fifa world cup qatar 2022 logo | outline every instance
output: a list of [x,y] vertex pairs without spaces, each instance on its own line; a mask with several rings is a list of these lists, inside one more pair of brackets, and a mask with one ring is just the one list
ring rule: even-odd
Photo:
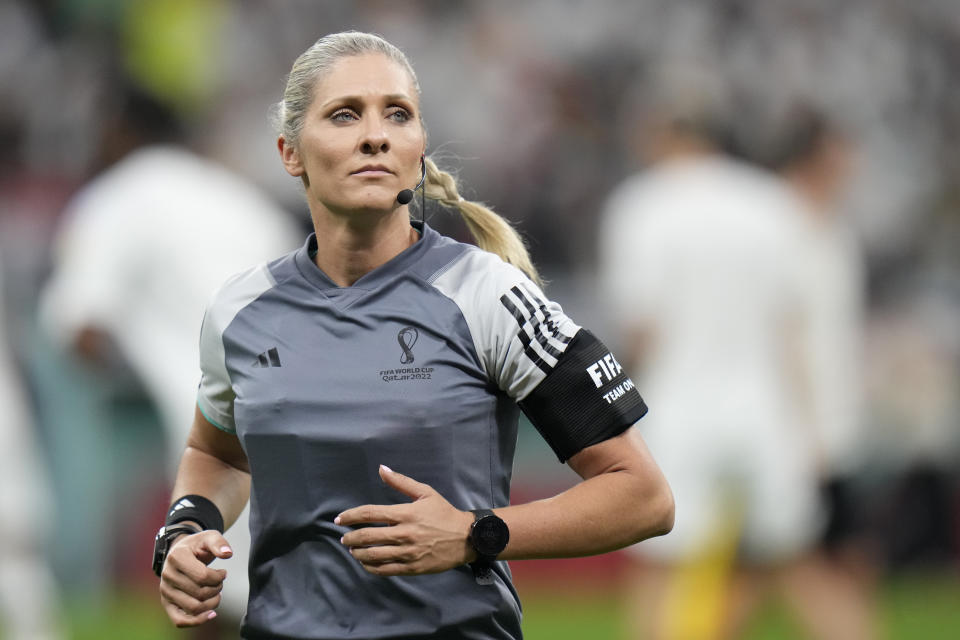
[[416,343],[419,335],[417,328],[408,325],[400,330],[397,337],[398,342],[402,350],[402,354],[400,360],[401,364],[410,364],[414,362],[415,358],[412,349]]
[[[426,366],[420,366],[406,366],[394,369],[386,369],[379,372],[380,379],[386,383],[403,382],[421,382],[431,380],[434,367]],[[416,359],[412,349],[417,342],[419,335],[418,330],[412,326],[405,326],[397,333],[397,341],[401,349],[400,365],[412,365]]]

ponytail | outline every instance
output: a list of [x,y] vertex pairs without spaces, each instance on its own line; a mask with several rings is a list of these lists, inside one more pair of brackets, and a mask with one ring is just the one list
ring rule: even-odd
[[483,204],[463,199],[459,194],[455,177],[439,169],[431,159],[425,157],[426,177],[424,185],[424,193],[426,197],[437,201],[446,207],[458,209],[468,228],[481,249],[494,253],[506,262],[518,268],[539,286],[544,286],[540,276],[533,264],[523,240],[509,222]]

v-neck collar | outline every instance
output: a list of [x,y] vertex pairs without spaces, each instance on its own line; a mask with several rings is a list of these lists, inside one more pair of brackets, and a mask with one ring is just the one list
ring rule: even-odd
[[302,247],[296,252],[295,261],[299,271],[307,281],[320,290],[329,298],[341,300],[345,298],[352,299],[378,287],[407,269],[422,257],[424,253],[436,244],[439,234],[428,226],[418,221],[411,221],[411,225],[420,233],[420,239],[386,262],[360,277],[354,284],[346,287],[339,286],[316,264],[313,258],[317,253],[318,245],[315,233],[311,233]]

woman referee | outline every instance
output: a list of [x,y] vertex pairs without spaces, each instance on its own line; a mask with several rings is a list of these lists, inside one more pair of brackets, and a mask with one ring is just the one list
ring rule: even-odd
[[[294,62],[279,110],[278,148],[286,171],[302,180],[315,231],[299,250],[229,279],[208,306],[201,332],[201,381],[194,424],[179,468],[169,517],[158,534],[154,558],[164,610],[176,626],[196,626],[214,617],[225,572],[206,565],[231,553],[223,534],[250,498],[251,511],[250,601],[241,630],[242,638],[521,638],[520,607],[505,560],[588,555],[610,551],[671,530],[674,504],[668,485],[642,442],[627,431],[647,410],[631,381],[605,346],[544,297],[522,241],[508,223],[487,208],[461,198],[453,178],[427,158],[417,79],[403,52],[375,35],[347,31],[320,39]],[[519,411],[523,410],[560,459],[584,480],[549,500],[507,506]],[[458,243],[411,219],[408,208],[414,184],[429,198],[459,210],[481,248]]]

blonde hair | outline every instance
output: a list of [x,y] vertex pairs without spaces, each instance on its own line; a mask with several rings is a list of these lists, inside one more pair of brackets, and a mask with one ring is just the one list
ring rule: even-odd
[[[305,116],[313,100],[316,82],[342,58],[375,53],[381,54],[403,67],[409,75],[418,99],[421,94],[419,83],[409,60],[401,50],[378,35],[355,31],[348,31],[323,36],[296,59],[287,80],[282,100],[273,107],[274,122],[278,132],[286,141],[294,146],[298,144]],[[510,223],[485,205],[460,198],[456,180],[452,175],[439,169],[431,159],[425,157],[426,171],[423,194],[447,207],[457,209],[481,249],[494,253],[506,262],[517,267],[541,287],[542,281],[530,258],[523,240]],[[421,114],[420,123],[426,132]]]
[[381,54],[405,68],[411,79],[418,99],[421,92],[417,78],[405,54],[395,46],[375,34],[353,31],[346,31],[322,37],[296,59],[287,78],[282,100],[274,106],[275,126],[289,144],[298,145],[305,116],[314,99],[314,91],[317,81],[329,71],[341,58],[377,53]]
[[425,157],[426,177],[423,188],[425,197],[432,199],[449,208],[456,208],[460,213],[467,226],[480,248],[495,254],[508,263],[520,269],[539,286],[543,286],[543,282],[531,260],[526,246],[522,238],[509,222],[484,204],[464,199],[460,196],[456,179],[450,174],[440,169],[429,157]]

